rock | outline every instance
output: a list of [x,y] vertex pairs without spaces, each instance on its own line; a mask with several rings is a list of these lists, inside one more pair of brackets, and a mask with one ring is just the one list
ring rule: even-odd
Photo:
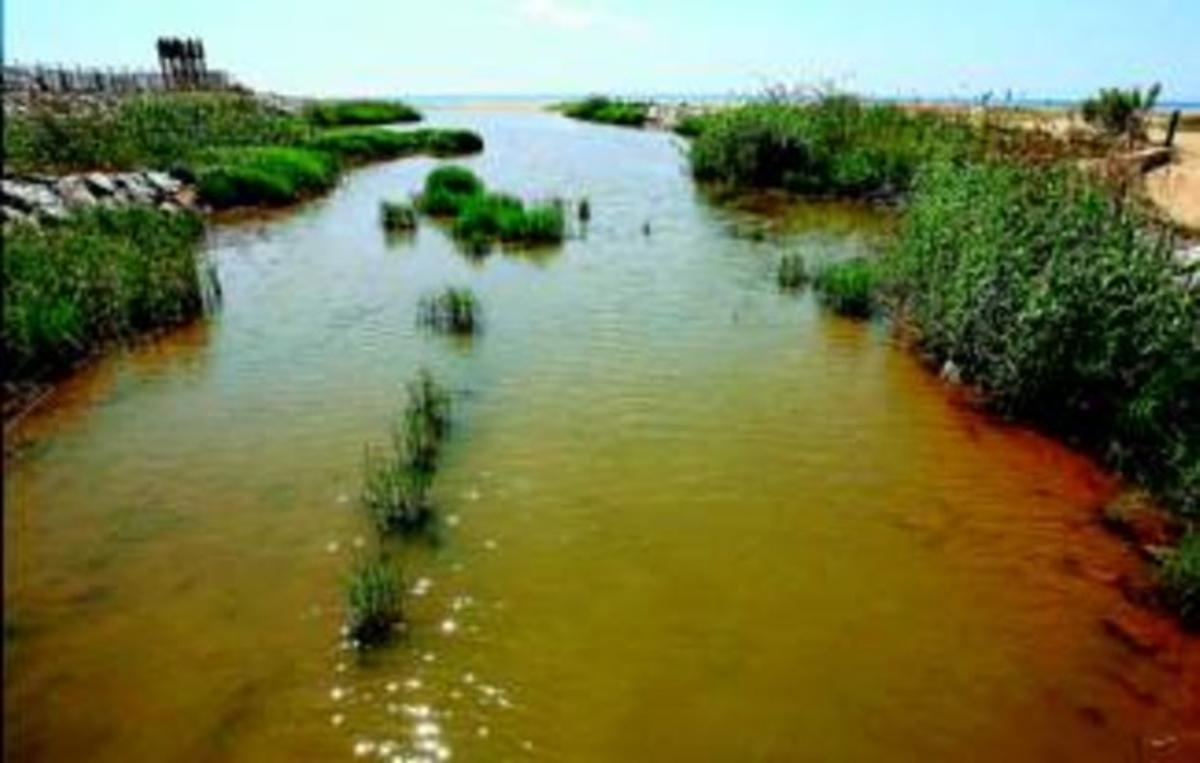
[[64,176],[57,181],[55,188],[61,201],[70,209],[94,206],[97,198],[88,190],[88,184],[81,176]]
[[166,173],[155,171],[149,171],[145,173],[145,181],[164,195],[173,195],[179,192],[182,188],[182,183],[178,180]]
[[43,185],[4,178],[0,183],[0,191],[6,204],[14,206],[23,211],[32,213],[43,207],[59,204],[59,200],[53,191]]
[[6,223],[35,222],[33,218],[27,213],[13,206],[4,205],[0,210],[0,220]]
[[156,200],[156,191],[145,179],[140,173],[125,173],[115,177],[120,185],[127,193],[132,202],[147,204],[153,204]]
[[950,384],[956,386],[961,385],[962,381],[961,370],[951,359],[947,359],[942,366],[939,375],[941,379]]
[[117,187],[112,178],[102,173],[94,172],[84,176],[84,180],[94,193],[104,196],[108,196],[116,193]]
[[42,206],[38,209],[37,214],[38,218],[45,221],[56,222],[61,222],[67,220],[70,216],[68,209],[56,197],[54,203]]

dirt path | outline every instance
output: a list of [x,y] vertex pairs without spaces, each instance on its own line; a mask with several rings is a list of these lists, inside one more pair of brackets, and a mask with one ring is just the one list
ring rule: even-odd
[[1173,162],[1148,174],[1145,179],[1147,195],[1175,223],[1191,231],[1200,232],[1200,132],[1187,132],[1176,135],[1177,156]]

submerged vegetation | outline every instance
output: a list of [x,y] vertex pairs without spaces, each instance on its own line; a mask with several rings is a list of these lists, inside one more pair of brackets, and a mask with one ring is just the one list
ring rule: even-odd
[[418,225],[416,212],[412,205],[402,202],[382,201],[380,208],[380,221],[386,231],[396,233],[401,233],[415,231]]
[[810,279],[806,268],[806,264],[803,255],[793,253],[784,255],[781,259],[776,274],[778,286],[784,290],[796,290],[806,285]]
[[392,566],[384,559],[371,559],[358,562],[347,580],[346,593],[349,635],[360,648],[366,648],[384,643],[391,637],[397,624],[402,622],[403,614],[401,597],[402,581]]
[[487,191],[485,184],[467,168],[450,165],[435,169],[427,176],[424,191],[417,201],[418,208],[430,215],[451,218],[453,234],[473,249],[483,251],[494,242],[531,245],[559,243],[565,238],[566,218],[563,204],[559,201],[530,205],[512,196]]
[[203,308],[203,274],[198,265],[198,247],[204,227],[199,217],[189,213],[170,213],[147,208],[133,207],[119,210],[95,209],[53,226],[14,225],[4,232],[3,283],[4,308],[3,339],[7,382],[36,382],[58,375],[108,342],[127,340],[144,331],[180,324],[199,315]]
[[855,257],[826,264],[820,268],[814,280],[814,287],[823,303],[838,314],[862,318],[871,317],[876,305],[876,292],[878,281],[878,266],[875,260],[865,257]]
[[317,102],[305,108],[304,115],[309,121],[318,126],[323,127],[358,125],[371,125],[420,121],[422,117],[418,111],[405,103],[394,101],[366,100],[339,100]]
[[419,322],[438,331],[466,335],[475,333],[481,325],[481,309],[478,300],[470,289],[463,287],[447,287],[437,293],[425,295],[419,304],[418,313]]
[[556,108],[567,117],[580,120],[621,126],[640,127],[646,123],[649,117],[650,103],[618,99],[596,95],[578,101],[559,104]]
[[922,172],[896,251],[889,257],[890,285],[900,315],[917,333],[924,348],[939,361],[953,360],[967,381],[979,386],[1000,411],[1034,420],[1091,446],[1119,471],[1159,489],[1186,513],[1200,511],[1200,293],[1173,252],[1169,237],[1152,229],[1135,207],[1072,169],[1036,169],[997,164],[961,166],[939,162]]

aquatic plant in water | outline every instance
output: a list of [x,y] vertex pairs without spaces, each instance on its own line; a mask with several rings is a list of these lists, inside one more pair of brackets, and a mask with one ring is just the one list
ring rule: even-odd
[[358,647],[366,648],[386,642],[392,636],[396,625],[403,620],[402,597],[402,582],[399,575],[387,561],[382,559],[371,559],[358,562],[347,580],[346,591],[349,636]]
[[808,283],[809,277],[803,256],[799,254],[785,254],[781,259],[777,271],[777,281],[780,288],[786,290],[793,290],[801,288]]
[[409,204],[400,202],[382,201],[380,208],[380,217],[382,226],[389,232],[410,232],[417,229],[417,216],[413,207]]
[[418,305],[418,320],[422,324],[439,331],[458,334],[471,334],[477,331],[481,323],[481,310],[478,299],[470,289],[463,287],[447,287],[437,292],[424,296]]
[[875,292],[878,285],[877,267],[874,261],[865,257],[856,257],[829,263],[819,269],[813,283],[822,303],[837,313],[851,317],[866,318],[872,316],[876,303]]

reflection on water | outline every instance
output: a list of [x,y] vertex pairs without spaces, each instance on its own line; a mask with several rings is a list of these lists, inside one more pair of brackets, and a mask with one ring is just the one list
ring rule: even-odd
[[[893,223],[885,212],[760,197],[713,203],[687,179],[677,139],[529,114],[444,113],[432,120],[480,129],[489,150],[467,161],[494,187],[530,197],[590,198],[592,222],[559,250],[468,258],[432,223],[405,240],[388,240],[377,224],[379,200],[414,193],[434,161],[418,159],[357,170],[330,196],[271,219],[232,219],[212,233],[209,246],[223,283],[223,307],[209,322],[99,364],[70,382],[22,429],[29,446],[10,460],[5,476],[5,741],[13,760],[302,760],[342,758],[504,760],[1125,760],[1176,727],[1177,677],[1160,662],[1133,656],[1098,625],[1121,597],[1098,580],[1135,570],[1135,562],[1090,519],[1115,486],[1086,461],[1030,432],[999,426],[962,407],[881,330],[823,315],[811,298],[778,294],[772,276],[782,250],[833,258],[875,247]],[[380,439],[414,369],[427,365],[455,391],[458,424],[436,492],[444,513],[439,543],[402,546],[411,626],[396,648],[359,656],[342,642],[341,577],[375,540],[356,508],[363,444]],[[414,324],[419,295],[449,283],[470,285],[484,303],[486,331],[469,344],[428,335]]]

